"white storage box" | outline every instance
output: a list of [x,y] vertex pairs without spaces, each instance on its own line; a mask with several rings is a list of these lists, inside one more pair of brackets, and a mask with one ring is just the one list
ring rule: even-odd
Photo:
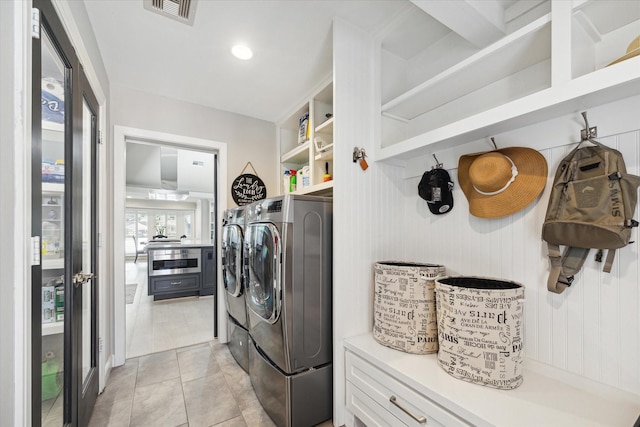
[[435,278],[445,274],[445,267],[441,265],[397,262],[395,260],[375,263],[375,285],[373,338],[381,344],[397,350],[415,354],[435,353],[438,349],[435,298]]

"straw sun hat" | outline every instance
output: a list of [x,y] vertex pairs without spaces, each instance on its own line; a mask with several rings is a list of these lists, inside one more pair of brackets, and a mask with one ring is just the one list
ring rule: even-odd
[[640,35],[631,42],[627,48],[625,55],[617,59],[609,64],[607,65],[609,66],[636,56],[640,54]]
[[483,218],[498,218],[510,215],[524,208],[532,202],[543,190],[547,179],[547,164],[545,158],[536,150],[523,147],[511,147],[488,152],[460,156],[458,168],[458,176],[459,184],[469,202],[469,210],[472,215]]

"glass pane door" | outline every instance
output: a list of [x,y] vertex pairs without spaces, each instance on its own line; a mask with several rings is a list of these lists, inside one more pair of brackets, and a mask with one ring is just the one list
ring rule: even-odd
[[42,425],[63,425],[64,396],[63,391],[64,382],[65,282],[65,221],[66,217],[65,170],[65,84],[66,67],[47,32],[42,31],[41,60],[42,73],[41,84],[41,130],[42,134],[41,157],[41,183],[42,187],[41,208],[41,256],[42,276],[41,285],[41,319],[42,325],[41,350],[41,417]]
[[[93,238],[92,209],[92,186],[93,180],[91,167],[92,163],[92,135],[94,116],[87,104],[85,99],[83,103],[83,165],[82,188],[83,199],[82,210],[82,272],[94,272],[93,261],[94,257],[93,250],[94,245]],[[90,371],[95,365],[92,360],[93,324],[92,320],[94,293],[94,278],[90,278],[82,284],[82,382],[85,383]]]
[[245,235],[246,240],[245,247],[245,254],[247,266],[247,306],[253,311],[264,319],[272,323],[276,322],[279,315],[281,302],[279,299],[281,286],[280,281],[281,271],[280,267],[281,245],[278,230],[273,224],[266,223],[248,224]]
[[97,103],[73,48],[50,0],[34,0],[33,5],[40,14],[40,36],[33,38],[32,49],[33,102],[32,153],[32,236],[39,238],[40,260],[32,266],[32,366],[32,426],[87,426],[97,396],[98,380],[97,370],[96,307],[96,281],[90,278],[95,270],[96,219],[95,212],[96,131]]
[[[97,141],[96,116],[95,112],[97,108],[95,99],[87,97],[88,84],[83,74],[83,84],[82,123],[82,141],[81,145],[82,159],[80,184],[74,176],[74,192],[77,185],[81,192],[81,205],[74,209],[74,219],[81,221],[82,227],[80,233],[81,254],[80,273],[74,271],[73,299],[80,302],[80,307],[74,306],[75,318],[73,325],[74,336],[78,336],[80,343],[72,349],[78,352],[77,359],[80,366],[79,375],[76,379],[78,394],[78,425],[87,425],[97,396],[98,387],[97,316],[98,312],[97,295],[97,287],[98,281],[95,275],[97,270],[96,255],[97,222],[96,205],[96,147]],[[80,218],[75,214],[80,214]]]

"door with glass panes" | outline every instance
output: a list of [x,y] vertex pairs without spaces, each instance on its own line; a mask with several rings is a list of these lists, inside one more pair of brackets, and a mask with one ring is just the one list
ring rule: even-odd
[[34,16],[40,21],[34,21],[32,85],[33,102],[32,119],[32,233],[36,250],[40,255],[32,267],[32,425],[60,425],[83,426],[88,424],[98,391],[98,345],[97,332],[98,282],[96,276],[97,219],[96,215],[97,125],[98,106],[78,59],[50,0],[34,0]]

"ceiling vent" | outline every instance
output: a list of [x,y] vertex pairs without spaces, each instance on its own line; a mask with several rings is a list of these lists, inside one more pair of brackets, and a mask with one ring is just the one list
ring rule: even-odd
[[144,8],[151,11],[173,19],[186,24],[193,25],[195,13],[195,8],[197,0],[143,0]]

